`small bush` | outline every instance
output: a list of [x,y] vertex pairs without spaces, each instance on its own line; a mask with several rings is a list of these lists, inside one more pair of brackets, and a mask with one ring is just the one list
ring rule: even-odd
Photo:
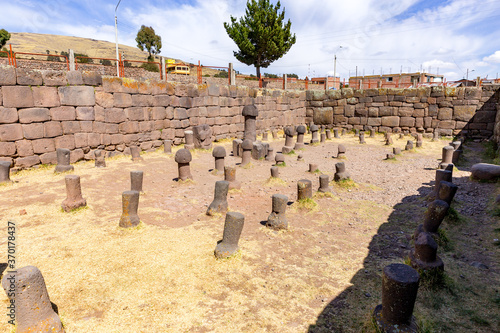
[[143,68],[148,71],[153,72],[159,72],[159,66],[157,64],[148,62],[149,63],[144,63],[139,67]]

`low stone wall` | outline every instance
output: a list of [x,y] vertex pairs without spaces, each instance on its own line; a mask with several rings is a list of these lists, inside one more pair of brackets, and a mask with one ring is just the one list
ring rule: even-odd
[[453,135],[462,134],[479,138],[490,138],[493,134],[497,112],[500,85],[491,85],[477,88],[473,87],[458,88],[438,87],[429,87],[413,89],[377,89],[355,90],[348,88],[339,90],[321,91],[307,91],[307,121],[313,121],[318,124],[355,129],[368,130],[373,128],[381,132],[397,132],[407,130],[411,132],[422,132],[431,133],[437,130],[443,135]]
[[215,140],[231,137],[241,137],[244,129],[244,118],[241,114],[243,106],[254,103],[258,107],[257,130],[266,130],[305,123],[305,92],[251,89],[246,87],[187,84],[171,82],[140,81],[110,77],[101,77],[95,73],[43,71],[29,71],[0,66],[0,160],[9,160],[18,168],[25,168],[40,164],[56,163],[56,148],[67,148],[71,150],[71,162],[93,158],[93,149],[106,149],[109,155],[127,152],[129,145],[139,145],[142,150],[150,150],[161,146],[164,139],[172,139],[176,145],[183,142],[184,130],[200,124],[209,124]]

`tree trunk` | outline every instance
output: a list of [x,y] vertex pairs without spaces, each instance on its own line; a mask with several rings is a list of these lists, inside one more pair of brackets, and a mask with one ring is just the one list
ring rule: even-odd
[[256,70],[257,78],[259,81],[261,76],[260,71],[260,66],[256,66]]

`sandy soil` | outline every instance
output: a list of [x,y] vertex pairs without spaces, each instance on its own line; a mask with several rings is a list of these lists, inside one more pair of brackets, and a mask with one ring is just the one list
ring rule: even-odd
[[[392,147],[385,146],[383,136],[366,138],[367,144],[361,145],[352,134],[286,156],[286,167],[279,168],[281,181],[269,182],[271,162],[253,161],[250,168],[237,167],[236,178],[242,182],[241,190],[229,191],[229,210],[244,213],[245,223],[240,242],[240,251],[234,258],[216,261],[212,252],[222,236],[224,216],[210,217],[204,214],[213,197],[214,184],[224,176],[212,173],[214,162],[210,151],[194,151],[191,166],[194,182],[177,183],[177,167],[173,157],[160,151],[143,154],[144,162],[133,162],[126,156],[107,160],[107,168],[94,168],[93,162],[76,163],[74,173],[81,176],[82,191],[89,207],[72,213],[62,213],[60,206],[65,197],[64,175],[52,173],[54,166],[12,174],[13,184],[0,186],[0,234],[6,235],[6,220],[16,220],[18,227],[18,267],[36,265],[43,273],[52,302],[58,305],[60,316],[68,332],[295,332],[358,331],[365,326],[373,307],[380,302],[380,269],[388,263],[403,261],[411,247],[410,234],[421,221],[426,204],[423,198],[431,189],[445,140],[437,142],[424,141],[424,147],[411,152],[405,152],[394,161],[383,160]],[[318,174],[307,173],[309,163],[317,163],[321,172],[333,179],[338,142],[347,145],[346,164],[356,187],[339,186],[332,182],[332,195],[315,195],[316,208],[308,209],[296,203],[297,179],[310,179],[315,191],[319,186]],[[492,230],[494,222],[487,218],[487,200],[496,190],[496,184],[469,182],[467,167],[460,168],[454,171],[454,181],[460,185],[457,210],[466,216],[480,215],[481,226],[474,227],[476,238]],[[137,229],[125,230],[118,227],[121,210],[121,193],[129,188],[131,170],[144,170],[144,193],[140,196],[139,213],[142,223]],[[287,195],[289,199],[287,214],[290,230],[282,232],[270,231],[263,225],[271,211],[271,196],[276,193]],[[475,271],[473,278],[488,282],[498,278],[498,254],[489,249],[469,252],[465,260],[458,255],[457,261],[480,261],[489,266],[488,275]],[[403,148],[410,136],[399,140],[394,136],[394,147]],[[239,165],[240,158],[227,156],[225,165]],[[280,151],[285,140],[269,141],[276,151]],[[427,316],[426,308],[422,304],[415,315]],[[231,152],[231,142],[218,143]],[[6,320],[1,321],[0,329],[8,331]],[[1,292],[0,303],[6,305],[7,297]],[[2,236],[0,246],[6,248],[6,238]],[[297,154],[303,154],[304,161],[297,161]]]

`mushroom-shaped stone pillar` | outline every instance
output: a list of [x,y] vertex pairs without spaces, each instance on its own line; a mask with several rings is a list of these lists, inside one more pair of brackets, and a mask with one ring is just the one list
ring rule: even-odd
[[2,279],[2,285],[11,301],[10,304],[15,304],[16,332],[40,332],[63,333],[65,332],[58,314],[54,311],[49,297],[44,279],[42,274],[38,268],[33,266],[18,268],[16,272],[5,272]]
[[178,164],[178,169],[179,179],[183,181],[187,180],[188,179],[193,179],[193,178],[190,171],[190,167],[189,163],[192,161],[192,157],[191,152],[187,149],[184,148],[177,151],[175,155],[175,160]]
[[250,163],[252,156],[253,142],[249,139],[244,139],[242,143],[242,148],[243,152],[242,155],[242,159],[241,166],[244,166]]
[[295,128],[290,126],[285,128],[284,133],[286,137],[284,146],[282,149],[282,153],[290,153],[293,149],[294,147],[293,138],[295,134]]
[[331,188],[329,186],[329,176],[327,175],[320,175],[319,178],[320,188],[319,186],[318,192],[327,193],[327,192],[331,192]]
[[256,118],[258,115],[258,110],[256,106],[254,105],[247,105],[242,109],[242,114],[245,118],[244,127],[244,135],[243,140],[247,139],[251,140],[252,144],[256,139]]
[[304,142],[304,135],[306,132],[306,127],[302,125],[298,125],[296,129],[297,135],[297,140],[294,149],[296,150],[301,149],[305,147]]
[[218,172],[224,172],[224,159],[226,155],[226,151],[224,147],[220,146],[216,146],[213,150],[212,154],[215,160],[215,171]]
[[69,149],[61,148],[57,148],[56,152],[57,154],[57,164],[55,168],[55,173],[61,173],[70,171],[74,170],[74,167],[70,165],[70,151]]
[[317,125],[314,124],[310,126],[310,130],[312,134],[311,144],[312,143],[319,143],[318,135],[318,131],[319,129]]
[[338,147],[338,151],[337,158],[343,159],[341,158],[346,158],[345,153],[346,153],[346,149],[344,145],[343,144],[339,144]]

